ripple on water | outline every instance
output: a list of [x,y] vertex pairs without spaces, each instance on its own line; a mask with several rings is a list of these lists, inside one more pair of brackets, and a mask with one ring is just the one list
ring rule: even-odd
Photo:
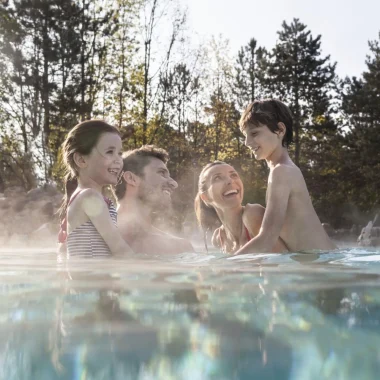
[[288,379],[293,380],[316,379],[377,379],[380,372],[380,250],[356,248],[328,252],[252,255],[230,258],[219,253],[205,254],[188,254],[169,257],[145,256],[138,260],[72,260],[58,264],[54,253],[46,251],[34,252],[1,252],[0,257],[0,340],[0,378],[13,379],[222,379]]

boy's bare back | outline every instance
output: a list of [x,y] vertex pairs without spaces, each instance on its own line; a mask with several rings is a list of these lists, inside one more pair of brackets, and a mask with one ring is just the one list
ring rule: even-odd
[[329,238],[322,225],[313,207],[307,187],[301,171],[290,159],[286,164],[279,164],[271,170],[268,181],[267,198],[267,208],[263,223],[263,228],[267,228],[269,224],[275,224],[271,229],[280,229],[280,236],[287,246],[290,251],[301,251],[318,249],[323,250],[328,250],[336,248]]

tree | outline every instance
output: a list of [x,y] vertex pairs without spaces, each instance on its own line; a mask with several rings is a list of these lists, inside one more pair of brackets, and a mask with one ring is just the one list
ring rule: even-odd
[[321,57],[321,35],[313,38],[310,31],[298,19],[294,19],[290,25],[284,21],[282,25],[283,29],[278,32],[279,39],[267,64],[267,83],[273,94],[279,97],[288,104],[293,114],[294,124],[295,164],[300,165],[301,143],[305,129],[320,129],[323,119],[329,120],[332,111],[331,106],[332,91],[334,90],[335,68],[336,64],[329,64],[330,56]]
[[343,91],[343,103],[342,108],[347,118],[348,130],[344,137],[345,156],[341,163],[341,170],[350,180],[347,184],[347,192],[350,201],[359,206],[362,210],[367,211],[380,206],[379,196],[380,180],[378,174],[380,167],[380,99],[379,95],[380,91],[380,32],[378,41],[369,41],[370,54],[366,58],[367,69],[363,74],[363,78],[346,78]]
[[141,97],[141,93],[138,88],[141,84],[141,78],[138,77],[138,61],[136,57],[139,47],[136,36],[137,32],[138,12],[141,6],[140,1],[130,0],[117,0],[115,10],[110,21],[113,26],[113,30],[107,38],[107,49],[105,58],[102,63],[104,74],[103,80],[99,82],[100,86],[98,107],[94,111],[95,115],[100,115],[104,118],[108,118],[115,122],[119,129],[124,131],[133,121],[133,109],[136,102]]
[[243,109],[250,103],[259,98],[263,97],[265,90],[263,86],[264,79],[263,64],[266,58],[267,53],[265,49],[257,46],[257,42],[253,37],[246,46],[244,46],[239,50],[234,69],[235,70],[232,86],[233,93],[236,97],[236,102],[240,110]]
[[[167,77],[174,47],[186,22],[186,12],[184,12],[178,7],[169,7],[170,0],[144,0],[143,49],[143,61],[141,65],[141,71],[143,78],[142,91],[142,110],[138,122],[142,128],[142,144],[153,143],[157,132],[157,128],[160,128],[160,123],[154,123],[154,129],[150,132],[148,131],[149,117],[149,111],[153,115],[155,112],[156,98],[157,94],[160,89],[159,80],[155,80],[157,73],[159,78],[163,76]],[[163,58],[155,55],[153,49],[156,42],[156,33],[158,28],[159,22],[163,23],[165,19],[171,23],[171,29]],[[160,117],[161,121],[165,110],[166,98],[165,87],[163,94],[164,100],[161,104]],[[152,74],[152,65],[154,58],[158,59],[158,66],[156,69],[156,73]],[[172,13],[167,11],[171,8]]]

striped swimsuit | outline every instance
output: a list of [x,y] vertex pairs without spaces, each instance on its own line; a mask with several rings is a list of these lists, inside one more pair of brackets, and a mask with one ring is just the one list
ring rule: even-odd
[[[108,246],[91,221],[90,220],[77,227],[67,235],[66,241],[67,243],[67,257],[107,257],[111,256],[111,252]],[[104,196],[104,199],[107,204],[112,221],[116,226],[117,222],[117,211],[112,201]],[[78,192],[70,201],[71,203],[80,192]]]

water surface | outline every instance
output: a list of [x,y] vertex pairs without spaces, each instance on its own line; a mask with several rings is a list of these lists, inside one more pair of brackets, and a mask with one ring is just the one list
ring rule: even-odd
[[0,256],[0,379],[166,379],[227,379],[287,379],[291,380],[326,379],[378,379],[380,369],[380,250],[353,248],[330,253],[246,255],[239,258],[228,258],[218,253],[207,254],[188,254],[172,257],[142,257],[138,260],[73,260],[58,263],[55,254],[47,251],[3,251]]

